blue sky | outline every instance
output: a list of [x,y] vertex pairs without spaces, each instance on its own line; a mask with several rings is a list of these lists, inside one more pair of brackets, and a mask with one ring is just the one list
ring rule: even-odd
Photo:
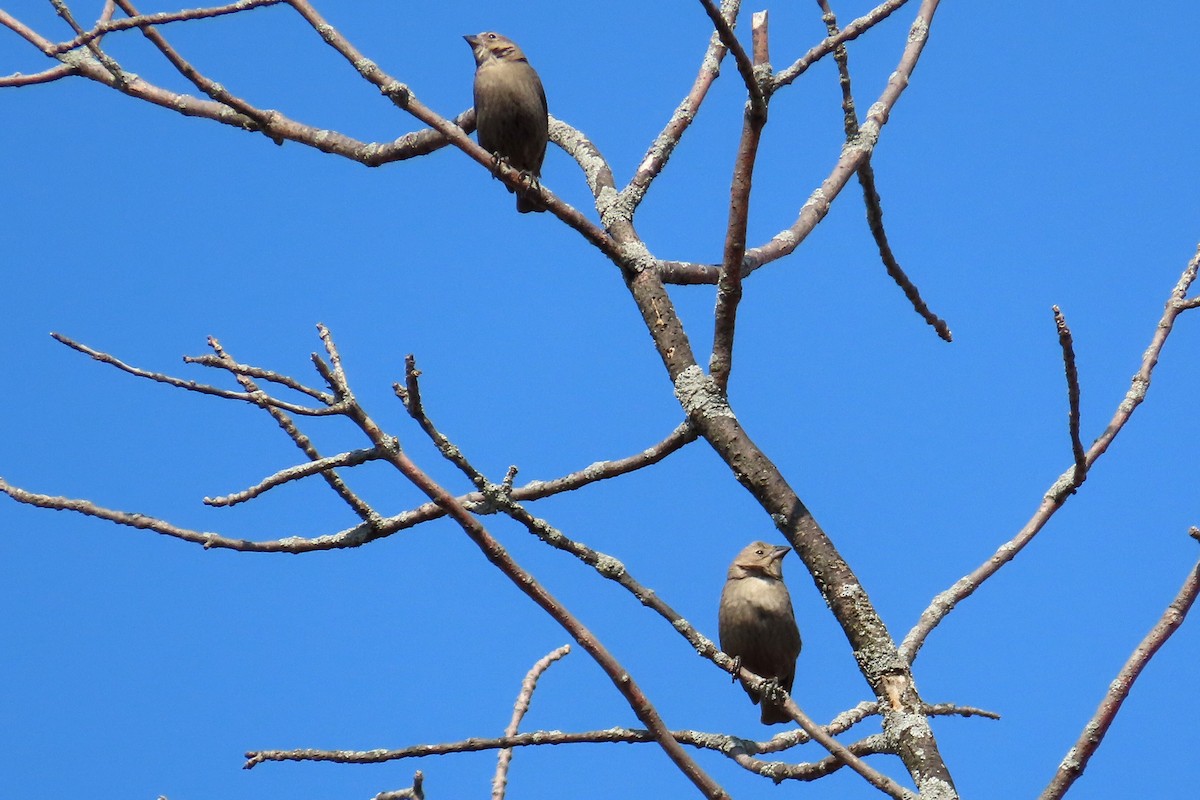
[[[135,380],[50,340],[56,330],[143,367],[211,381],[215,376],[180,362],[214,334],[235,357],[319,384],[309,362],[319,321],[330,326],[362,404],[436,477],[457,492],[469,488],[420,435],[390,391],[415,352],[433,418],[494,479],[517,463],[521,481],[558,475],[650,446],[682,420],[671,386],[616,269],[550,215],[517,215],[505,189],[455,149],[375,169],[136,102],[82,79],[0,92],[4,324],[7,369],[0,477],[31,491],[66,495],[249,539],[324,535],[355,521],[317,481],[284,487],[245,507],[211,510],[200,499],[243,489],[301,456],[261,410]],[[1076,337],[1085,444],[1102,432],[1139,366],[1169,292],[1200,239],[1198,6],[1174,2],[1142,10],[1109,1],[1091,4],[943,3],[915,77],[887,124],[874,160],[892,246],[932,307],[950,322],[956,342],[943,344],[910,309],[877,260],[855,183],[801,249],[746,281],[731,388],[732,405],[850,562],[897,639],[935,595],[981,562],[1022,526],[1070,459],[1062,363],[1049,307],[1061,306]],[[526,669],[568,637],[490,566],[455,526],[439,521],[355,550],[292,556],[230,553],[5,500],[0,502],[1,771],[12,797],[156,798],[367,797],[424,773],[430,798],[488,791],[492,752],[371,766],[269,764],[242,772],[244,750],[299,747],[368,749],[500,734]],[[997,710],[1003,720],[936,719],[933,729],[964,797],[1030,797],[1044,787],[1127,656],[1174,596],[1199,554],[1187,526],[1200,524],[1194,471],[1200,315],[1181,317],[1143,405],[1083,487],[1026,551],[951,615],[923,649],[914,670],[924,698]],[[551,112],[591,136],[623,185],[694,78],[710,29],[700,4],[443,3],[432,9],[366,1],[322,8],[333,24],[431,107],[450,117],[470,106],[472,59],[461,35],[493,28],[518,39],[544,80]],[[568,534],[616,557],[710,637],[726,564],[748,540],[776,537],[770,521],[701,442],[654,468],[530,506]],[[203,72],[257,105],[367,140],[388,141],[419,126],[382,98],[286,8],[163,30]],[[629,596],[507,521],[486,517],[488,528],[596,632],[645,689],[670,726],[766,737],[740,689]],[[1073,797],[1190,797],[1200,773],[1190,748],[1200,633],[1190,619],[1148,667]],[[636,220],[656,256],[718,261],[744,91],[730,63]],[[836,71],[828,59],[774,98],[756,176],[748,240],[760,244],[788,225],[836,160],[842,137]],[[517,751],[509,781],[513,797],[695,796],[655,747],[595,746]],[[820,722],[870,696],[845,641],[797,558],[784,563],[804,638],[794,697]],[[607,679],[579,648],[544,675],[523,729],[585,730],[637,723]],[[875,100],[899,58],[915,2],[850,47],[860,110]],[[877,797],[849,771],[812,786],[778,789],[714,754],[697,758],[735,796]],[[814,2],[771,8],[772,62],[784,67],[824,36]],[[386,515],[420,503],[417,491],[377,464],[347,476]],[[186,83],[135,33],[105,40],[124,67],[179,91]],[[671,293],[703,358],[711,338],[712,287],[676,287]],[[551,146],[543,180],[564,199],[586,210],[590,196],[573,161]],[[0,30],[0,74],[37,71],[50,63],[9,31]],[[323,453],[364,446],[348,424],[324,419],[305,426]],[[68,37],[49,4],[21,1],[3,8],[42,31]],[[846,22],[874,4],[845,1],[834,8]],[[901,778],[894,758],[874,764]],[[811,744],[795,760],[822,757]]]

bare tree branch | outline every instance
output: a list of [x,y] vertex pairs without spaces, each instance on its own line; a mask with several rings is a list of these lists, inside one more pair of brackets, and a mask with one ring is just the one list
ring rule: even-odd
[[327,328],[319,326],[333,369],[326,371],[336,394],[348,401],[346,414],[401,474],[442,508],[501,573],[565,629],[598,664],[627,702],[637,717],[646,725],[669,758],[706,798],[728,798],[727,794],[691,757],[672,736],[654,707],[628,672],[591,632],[564,606],[546,590],[534,576],[519,565],[477,519],[473,516],[448,492],[434,481],[399,448],[395,439],[385,434],[356,401],[341,369],[339,354]]
[[[248,392],[252,394],[261,392],[251,378],[252,375],[304,392],[307,388],[297,383],[293,386],[286,377],[272,371],[259,369],[238,363],[226,352],[216,337],[209,336],[208,342],[221,366],[231,371],[241,386]],[[334,469],[325,469],[320,473],[327,484],[354,512],[366,525],[365,534],[384,535],[380,529],[381,518],[373,509],[348,487]],[[321,460],[320,454],[307,435],[300,431],[291,418],[279,408],[269,405],[261,405],[302,452],[313,462]],[[332,405],[335,401],[332,395],[319,392],[321,401]]]
[[[631,216],[642,200],[652,182],[662,171],[683,135],[690,127],[719,72],[720,65],[728,51],[715,31],[709,42],[697,76],[689,92],[675,109],[663,130],[657,136],[628,184],[619,194],[620,205],[627,207],[627,214]],[[728,19],[735,19],[740,9],[740,0],[723,0],[719,14]]]
[[[797,219],[790,228],[778,233],[766,244],[746,250],[742,274],[748,275],[760,267],[792,253],[807,237],[828,212],[832,202],[870,156],[892,109],[906,87],[928,37],[930,21],[938,6],[938,0],[923,0],[918,15],[911,28],[907,45],[897,68],[889,78],[887,86],[877,101],[871,106],[855,140],[844,146],[840,157],[830,174],[806,201]],[[663,262],[658,270],[663,282],[675,284],[711,284],[719,281],[719,270],[714,267],[677,262]],[[813,60],[829,53],[840,43],[861,34],[867,27],[854,27],[864,19],[873,18],[873,25],[905,2],[884,3],[870,14],[846,27],[840,36],[827,39],[814,52]],[[884,16],[872,17],[884,7],[889,7]],[[776,86],[781,85],[777,75]]]
[[[194,364],[227,371],[236,377],[257,378],[274,383],[304,394],[326,405],[332,405],[337,401],[330,393],[314,389],[286,375],[270,370],[236,362],[221,350],[217,339],[210,336],[208,340],[210,346],[216,350],[217,354],[197,356],[183,356],[184,363]],[[247,388],[248,392],[259,391],[256,386],[253,390]]]
[[[712,351],[709,370],[717,390],[723,393],[727,390],[731,369],[737,310],[742,296],[742,266],[745,254],[751,186],[763,128],[767,120],[767,101],[754,74],[755,65],[767,71],[770,67],[765,58],[766,18],[757,16],[754,37],[757,44],[756,55],[764,57],[753,66],[727,24],[724,29],[718,23],[718,30],[727,46],[733,51],[748,86],[754,87],[744,114],[743,127],[734,164],[723,258],[717,290]],[[709,2],[705,2],[705,7],[714,18],[721,19]]]
[[[87,42],[88,49],[112,76],[117,82],[124,83],[126,79],[124,72],[115,61],[105,54],[101,49],[98,42],[93,39]],[[64,0],[49,0],[57,13],[78,35],[83,33],[82,27],[77,23]],[[102,13],[110,17],[114,12],[112,5],[107,3]]]
[[[302,761],[321,761],[337,763],[384,763],[389,761],[509,748],[586,743],[654,744],[655,739],[648,730],[610,728],[583,732],[539,731],[494,738],[473,737],[457,742],[417,745],[401,749],[358,751],[303,749],[295,750],[267,750],[246,752],[244,768],[250,769],[267,762]],[[754,756],[778,752],[812,740],[803,730],[796,729],[777,735],[768,741],[758,742],[728,735],[689,730],[672,731],[672,736],[681,743],[694,748],[723,754],[748,770],[776,780],[813,781],[844,767],[841,759],[831,756],[816,762],[794,763],[760,760]],[[877,702],[864,702],[834,718],[824,729],[830,735],[839,735],[867,717],[877,714]],[[868,737],[846,747],[857,756],[895,752],[879,737]],[[998,717],[991,712],[948,704],[928,706],[928,713],[935,715],[954,714],[964,716],[975,714]]]
[[[139,15],[131,0],[115,0],[131,18],[121,21],[127,23],[136,20],[140,20],[135,26],[140,28],[143,34],[184,77],[213,100],[253,120],[257,128],[278,144],[283,144],[283,138],[271,135],[268,131],[277,112],[259,110],[243,99],[232,94],[222,85],[204,76],[177,52],[153,26],[154,21],[149,19],[160,15]],[[284,0],[248,0],[248,4],[237,3],[217,8],[185,11],[166,22],[203,18],[241,11],[258,6],[275,4]],[[190,14],[198,14],[198,16],[186,16]]]
[[[689,623],[656,596],[648,593],[628,575],[623,566],[617,572],[607,560],[596,558],[592,563],[602,575],[615,579],[672,623],[673,628],[691,641],[696,651],[728,671],[735,672],[747,684],[771,694],[813,740],[817,741],[837,759],[864,777],[870,784],[899,800],[912,800],[913,794],[875,770],[818,726],[776,682],[753,673],[714,648],[710,640],[700,636]],[[456,466],[490,499],[502,510],[548,543],[579,555],[586,549],[542,520],[535,518],[508,497],[505,487],[492,484],[436,426],[428,415],[421,400],[418,371],[413,356],[406,358],[406,388],[400,394],[408,411],[437,447],[444,457]]]
[[229,507],[252,499],[261,495],[271,489],[292,481],[319,474],[337,467],[351,467],[372,461],[381,459],[383,455],[375,449],[368,448],[343,453],[333,456],[325,457],[303,464],[280,470],[254,486],[242,491],[224,496],[203,498],[204,504],[216,507]]
[[709,0],[700,0],[702,6],[713,23],[716,33],[722,43],[734,57],[736,65],[748,92],[750,107],[749,113],[757,117],[765,117],[767,101],[763,89],[755,72],[755,66],[737,38],[733,29],[737,21],[737,9],[733,9],[728,17]]
[[[512,718],[504,733],[505,738],[516,736],[521,722],[527,712],[539,678],[554,662],[566,656],[571,651],[568,643],[556,649],[537,661],[529,671],[522,683],[522,687],[514,706]],[[514,748],[503,748],[498,755],[498,765],[493,779],[492,800],[503,800],[506,793],[507,777]]]
[[1074,471],[1072,479],[1073,488],[1078,488],[1086,480],[1087,468],[1086,455],[1080,437],[1080,388],[1071,332],[1059,307],[1056,305],[1052,307],[1060,344],[1063,354],[1065,374],[1068,387],[1069,413],[1069,430],[1074,460]]
[[[245,394],[205,386],[204,394],[251,403],[265,409],[311,461],[319,463],[290,468],[263,482],[256,488],[208,503],[221,506],[247,500],[281,481],[292,480],[318,472],[365,523],[337,533],[310,538],[291,536],[276,540],[257,541],[183,528],[145,514],[108,509],[90,501],[33,493],[0,480],[0,490],[19,502],[49,509],[68,510],[119,524],[150,530],[211,548],[230,549],[245,552],[281,552],[296,553],[355,547],[445,515],[439,506],[432,502],[385,519],[347,487],[330,465],[350,466],[380,457],[365,458],[370,449],[335,457],[327,462],[282,409],[291,405],[262,391],[248,376],[253,375],[330,403],[330,411],[322,416],[345,413],[345,405],[332,394],[321,392],[277,372],[237,362],[227,354],[216,337],[208,337],[216,356],[185,357],[185,361],[230,371],[246,390]],[[698,433],[685,421],[663,440],[638,453],[617,460],[597,462],[575,472],[546,481],[534,480],[523,486],[511,488],[511,497],[517,500],[538,500],[650,467],[697,438]],[[134,367],[59,334],[56,338],[83,353],[135,375],[182,388],[200,390],[201,384]],[[496,513],[495,505],[480,492],[472,492],[456,498],[469,512],[483,514]]]
[[[901,655],[910,663],[914,660],[928,635],[960,602],[974,593],[983,583],[1017,555],[1042,529],[1049,520],[1074,492],[1076,485],[1077,465],[1072,465],[1048,489],[1033,516],[1013,538],[1001,545],[991,557],[948,589],[937,595],[905,637],[900,648]],[[1155,365],[1180,313],[1195,306],[1186,296],[1200,269],[1200,246],[1188,264],[1166,302],[1164,312],[1156,326],[1149,346],[1144,354],[1140,368],[1134,376],[1130,387],[1103,433],[1094,442],[1086,453],[1085,466],[1089,470],[1105,452],[1145,398]]]
[[[769,514],[800,556],[849,640],[864,676],[880,698],[885,697],[884,678],[903,677],[902,707],[889,709],[884,716],[885,732],[896,732],[900,757],[920,791],[953,792],[953,782],[926,719],[920,712],[922,703],[906,665],[857,577],[779,470],[751,440],[717,386],[699,367],[681,322],[657,271],[625,270],[626,282],[676,389],[676,396],[692,421],[735,476]],[[923,0],[897,68],[863,126],[860,146],[846,149],[821,193],[820,204],[807,206],[793,229],[802,235],[787,238],[791,250],[824,215],[830,201],[869,154],[890,109],[902,93],[927,41],[930,22],[939,0]],[[631,229],[619,228],[611,232],[625,246],[637,236]]]
[[[74,39],[55,45],[47,55],[57,55],[90,43],[108,33],[181,21],[190,21],[217,17],[281,3],[286,0],[240,0],[223,6],[189,9],[173,12],[162,12],[143,15],[125,8],[130,17],[112,21],[103,19],[86,32],[80,31]],[[119,0],[122,7],[127,5]]]
[[788,697],[784,705],[785,710],[812,738],[828,750],[832,756],[854,770],[873,786],[886,794],[899,800],[915,800],[916,796],[893,780],[867,765],[861,758],[839,742],[818,725],[801,710],[792,698]]
[[[1152,657],[1180,627],[1200,591],[1200,560],[1189,573],[1179,592],[1153,627],[1139,644],[1116,677],[1094,715],[1085,726],[1077,742],[1068,752],[1050,783],[1040,796],[1040,800],[1060,800],[1085,770],[1091,757],[1098,748],[1141,672]],[[1200,541],[1200,533],[1193,527],[1192,536]]]
[[382,792],[374,796],[373,800],[424,800],[423,783],[423,773],[419,770],[414,773],[413,784],[411,788],[392,791]]
[[866,14],[854,20],[834,36],[830,36],[809,51],[789,67],[777,73],[774,78],[774,90],[793,82],[810,67],[819,60],[833,52],[839,45],[857,38],[906,4],[910,0],[888,0]]
[[[204,384],[172,377],[163,373],[149,371],[134,367],[109,354],[93,349],[59,333],[51,333],[51,336],[61,343],[102,363],[107,364],[132,375],[198,393],[247,402],[256,405],[268,405],[297,414],[305,416],[328,416],[343,413],[339,405],[335,403],[319,408],[301,406],[271,397],[259,392],[239,393]],[[294,379],[278,376],[270,380],[283,384]],[[315,397],[314,390],[309,390],[304,392]]]
[[15,73],[5,76],[0,76],[0,88],[31,86],[38,84],[52,82],[74,74],[74,69],[69,65],[63,64],[32,74]]
[[[872,163],[868,157],[859,168],[858,175],[863,191],[869,227],[888,273],[903,291],[915,310],[938,334],[944,341],[952,342],[952,335],[947,323],[931,311],[920,295],[919,290],[900,266],[892,250],[883,225],[883,215],[881,199],[878,193]],[[848,143],[853,143],[859,135],[860,129],[852,92],[847,50],[844,43],[838,45],[833,54],[838,67],[843,99],[844,125]],[[837,20],[827,1],[818,0],[830,36],[835,37],[838,33]]]

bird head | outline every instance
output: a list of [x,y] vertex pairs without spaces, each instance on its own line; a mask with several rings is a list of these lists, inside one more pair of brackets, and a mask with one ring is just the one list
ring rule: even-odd
[[786,546],[770,545],[761,541],[756,541],[745,547],[735,558],[728,571],[728,577],[732,579],[751,577],[762,577],[782,580],[782,557],[792,549]]
[[467,35],[463,37],[472,48],[474,57],[477,65],[482,65],[489,60],[506,61],[526,61],[525,56],[517,44],[503,35],[493,32],[483,32],[476,35]]

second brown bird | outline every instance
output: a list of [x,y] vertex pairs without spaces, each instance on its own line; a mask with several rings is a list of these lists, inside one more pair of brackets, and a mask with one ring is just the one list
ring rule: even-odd
[[[729,568],[719,607],[719,637],[722,650],[732,656],[740,658],[743,667],[764,678],[774,678],[785,691],[791,692],[801,641],[789,593],[782,579],[782,558],[791,548],[784,546],[775,546],[759,541],[747,546],[736,556]],[[767,724],[790,722],[792,717],[768,701],[762,703],[761,722]],[[744,686],[752,701],[760,704],[760,694]]]
[[[474,104],[479,145],[488,151],[506,160],[510,166],[529,175],[532,185],[536,185],[545,155],[548,139],[548,109],[542,83],[520,48],[511,40],[494,32],[485,32],[464,38],[472,48],[476,64],[474,83]],[[517,195],[517,210],[522,213],[546,210],[531,192],[531,196]]]

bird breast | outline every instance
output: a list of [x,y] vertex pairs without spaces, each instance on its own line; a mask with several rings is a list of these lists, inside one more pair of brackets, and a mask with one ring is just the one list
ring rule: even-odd
[[773,618],[782,616],[789,617],[793,615],[790,597],[785,585],[780,581],[754,576],[728,581],[723,594],[723,605],[729,603],[731,611],[736,610],[746,614],[754,614]]

